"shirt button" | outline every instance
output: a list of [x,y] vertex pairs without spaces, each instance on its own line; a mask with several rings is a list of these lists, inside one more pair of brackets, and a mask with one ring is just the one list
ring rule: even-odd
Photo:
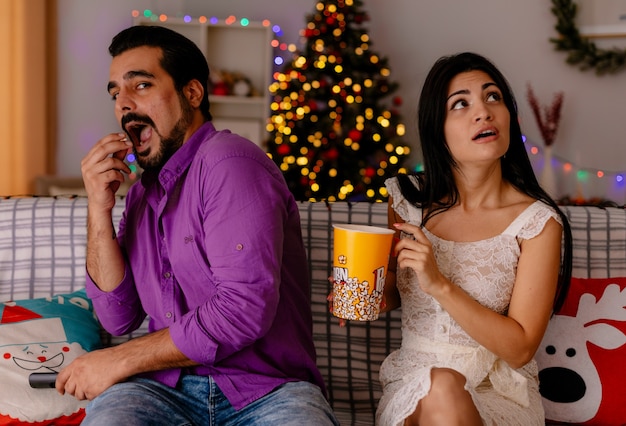
[[241,251],[243,248],[243,244],[240,243],[236,245],[236,249],[237,251]]
[[444,325],[440,325],[439,328],[442,333],[445,333],[446,331],[446,327]]
[[165,278],[168,279],[171,277],[171,273],[169,272],[165,272],[164,275]]
[[169,319],[170,318],[172,317],[172,313],[171,312],[167,312],[165,315],[165,317]]

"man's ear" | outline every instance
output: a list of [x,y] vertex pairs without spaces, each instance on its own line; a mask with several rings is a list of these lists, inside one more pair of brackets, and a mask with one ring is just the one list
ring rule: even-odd
[[204,89],[201,83],[197,79],[193,79],[187,83],[183,89],[183,93],[192,107],[197,108],[199,107],[201,103],[204,96]]

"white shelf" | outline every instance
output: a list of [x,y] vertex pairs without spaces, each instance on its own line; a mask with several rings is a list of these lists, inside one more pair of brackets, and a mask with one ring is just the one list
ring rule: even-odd
[[271,27],[260,22],[251,22],[244,27],[240,22],[226,23],[223,19],[213,24],[209,21],[200,23],[197,18],[188,23],[181,18],[169,18],[165,21],[154,21],[148,18],[140,17],[134,19],[134,25],[160,25],[181,33],[193,41],[205,55],[211,72],[223,71],[240,73],[248,78],[253,88],[262,95],[249,97],[213,95],[209,96],[214,126],[219,129],[228,128],[233,132],[247,137],[260,146],[267,137],[266,123],[269,116],[270,94],[268,88],[271,83],[272,63],[272,51],[271,42],[273,37]]

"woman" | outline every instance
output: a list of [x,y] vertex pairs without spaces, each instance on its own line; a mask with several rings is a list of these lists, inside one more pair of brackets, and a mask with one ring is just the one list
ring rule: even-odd
[[[389,224],[397,233],[398,241],[393,251],[385,289],[384,310],[394,309],[402,304],[403,339],[401,348],[388,356],[381,366],[380,376],[384,391],[376,414],[379,425],[543,425],[545,420],[538,385],[538,372],[533,357],[542,338],[551,315],[563,303],[571,274],[571,233],[567,219],[537,182],[525,149],[512,92],[505,78],[489,60],[472,52],[438,59],[427,77],[420,97],[418,117],[425,171],[411,176],[401,175],[386,182],[390,197]],[[561,262],[562,238],[565,243]]]

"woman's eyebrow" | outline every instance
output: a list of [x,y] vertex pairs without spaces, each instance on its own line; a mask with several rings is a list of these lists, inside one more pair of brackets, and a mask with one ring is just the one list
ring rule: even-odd
[[463,90],[459,90],[450,94],[447,99],[448,100],[454,96],[462,94],[468,94],[470,93],[469,90],[465,89],[461,89]]
[[[448,100],[454,96],[464,94],[468,94],[471,92],[470,91],[466,89],[462,89],[452,93],[448,96],[447,100]],[[492,86],[494,86],[498,87],[496,83],[492,82],[488,82],[482,85],[482,90],[484,90]]]

